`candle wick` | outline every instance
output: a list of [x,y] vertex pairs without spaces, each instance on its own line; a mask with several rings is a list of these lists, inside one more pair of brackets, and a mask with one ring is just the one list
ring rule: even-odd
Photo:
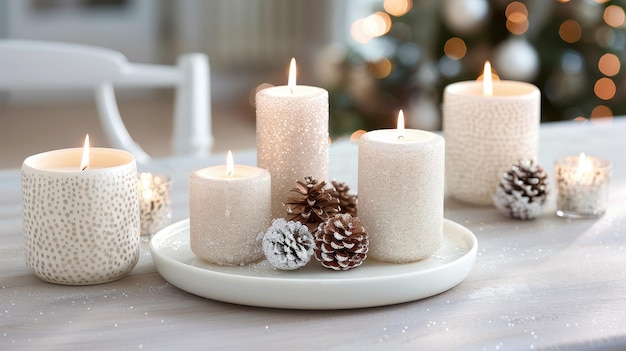
[[404,135],[398,135],[398,140],[400,140],[404,139]]
[[86,165],[82,167],[81,170],[82,171],[84,171],[88,169],[89,167],[90,166]]
[[227,177],[232,177],[234,172],[229,170],[227,173]]
[[290,91],[293,96],[294,92],[294,91],[292,86],[289,86]]

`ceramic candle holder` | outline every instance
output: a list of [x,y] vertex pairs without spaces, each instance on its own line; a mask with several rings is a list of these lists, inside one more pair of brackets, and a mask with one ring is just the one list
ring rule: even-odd
[[103,283],[119,279],[131,271],[138,261],[140,244],[139,225],[139,208],[137,190],[137,176],[135,160],[131,154],[120,150],[94,148],[90,150],[92,160],[88,169],[83,171],[79,169],[83,148],[52,151],[28,157],[22,165],[22,199],[23,227],[25,239],[26,263],[37,277],[47,282],[70,285],[85,285]]
[[538,88],[532,84],[512,81],[493,81],[493,95],[484,95],[482,82],[468,81],[455,83],[447,86],[444,91],[443,112],[443,129],[446,142],[446,184],[448,192],[454,197],[468,203],[482,205],[493,205],[493,199],[501,174],[515,162],[521,160],[537,160],[538,144],[538,134],[540,119],[540,93]]
[[150,173],[141,173],[138,179],[140,212],[141,236],[148,236],[155,233],[169,224],[172,217],[171,194],[171,178],[166,175],[154,175]]
[[557,210],[556,214],[561,217],[573,218],[596,217],[602,216],[606,212],[609,192],[609,186],[612,167],[608,161],[586,156],[586,165],[581,165],[581,161],[579,156],[569,156],[555,162],[555,175],[558,194],[557,201]]

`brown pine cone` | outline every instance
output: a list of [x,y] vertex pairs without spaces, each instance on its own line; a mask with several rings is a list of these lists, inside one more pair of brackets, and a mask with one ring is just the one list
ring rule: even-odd
[[342,213],[347,213],[353,216],[357,216],[357,196],[349,194],[350,188],[346,183],[334,180],[332,181],[333,189],[331,189],[331,195],[339,200],[340,209]]
[[294,220],[306,225],[313,234],[319,224],[324,222],[330,217],[339,212],[339,199],[332,197],[330,189],[325,189],[326,184],[325,180],[320,182],[313,178],[307,175],[305,182],[297,181],[296,187],[291,190],[297,194],[293,196],[290,196],[284,204],[287,208],[287,214],[286,219],[289,221]]
[[368,249],[368,236],[358,217],[353,217],[349,214],[337,214],[320,225],[315,235],[315,244],[314,253],[315,257],[324,267],[335,270],[346,270],[360,266],[367,257]]
[[501,213],[509,217],[521,219],[531,219],[536,217],[541,214],[543,204],[545,203],[549,190],[547,173],[540,165],[531,160],[519,161],[512,165],[511,169],[503,174],[494,196],[494,204]]

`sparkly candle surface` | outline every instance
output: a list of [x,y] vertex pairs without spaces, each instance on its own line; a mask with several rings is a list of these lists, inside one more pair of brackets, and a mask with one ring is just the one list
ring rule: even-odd
[[138,179],[140,211],[141,235],[150,235],[155,233],[166,226],[170,223],[172,214],[171,197],[171,179],[169,176],[149,173],[141,173]]
[[582,217],[597,217],[603,215],[606,210],[608,200],[610,179],[612,168],[611,164],[607,161],[593,157],[581,155],[582,156],[571,156],[555,161],[555,175],[558,194],[557,201],[557,216],[575,218]]
[[270,175],[267,171],[257,167],[241,165],[235,165],[233,174],[228,177],[225,165],[204,168],[191,173],[189,182],[190,204],[190,246],[195,255],[209,262],[222,265],[242,265],[258,261],[262,256],[261,242],[258,235],[269,227],[271,221],[270,202],[271,197]]
[[272,217],[277,218],[286,216],[286,211],[282,204],[288,198],[290,189],[294,188],[297,180],[302,180],[306,176],[311,176],[320,181],[328,181],[329,144],[328,125],[329,112],[328,107],[328,92],[322,88],[307,86],[297,85],[293,87],[280,86],[263,89],[256,94],[256,107],[257,165],[269,171],[272,178]]
[[445,152],[444,139],[436,134],[419,130],[405,130],[403,137],[399,138],[396,129],[370,131],[359,139],[358,160],[358,215],[367,230],[370,240],[368,257],[376,260],[397,263],[405,263],[427,258],[441,247],[443,231],[444,171],[444,156]]
[[135,159],[130,153],[120,150],[97,148],[90,148],[91,159],[88,170],[80,170],[82,147],[47,152],[26,158],[22,166],[22,205],[24,237],[27,266],[42,280],[58,284],[81,285],[104,283],[121,278],[131,271],[138,261],[140,245],[139,223],[139,209],[137,189],[137,176]]
[[482,83],[478,81],[456,82],[447,86],[444,91],[443,106],[443,130],[446,141],[446,183],[449,193],[457,199],[470,203],[484,205],[491,205],[501,174],[517,161],[525,159],[536,160],[538,151],[538,134],[540,119],[540,93],[537,87],[529,83],[510,81],[493,81],[493,95],[484,95]]

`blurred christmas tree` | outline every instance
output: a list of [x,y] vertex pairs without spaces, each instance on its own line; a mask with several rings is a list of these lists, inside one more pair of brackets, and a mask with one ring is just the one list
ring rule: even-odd
[[[500,78],[532,82],[542,90],[542,121],[548,121],[606,117],[626,114],[626,90],[623,83],[626,77],[620,68],[626,58],[625,12],[626,0],[545,0],[537,1],[475,0],[424,0],[413,2],[409,0],[384,0],[382,8],[353,24],[351,34],[358,44],[346,51],[335,67],[339,74],[326,84],[331,96],[331,132],[335,136],[361,129],[393,128],[398,109],[404,109],[408,125],[414,128],[440,129],[440,107],[443,88],[452,82],[475,79],[480,75],[485,60],[490,60]],[[321,64],[328,65],[328,59]]]

